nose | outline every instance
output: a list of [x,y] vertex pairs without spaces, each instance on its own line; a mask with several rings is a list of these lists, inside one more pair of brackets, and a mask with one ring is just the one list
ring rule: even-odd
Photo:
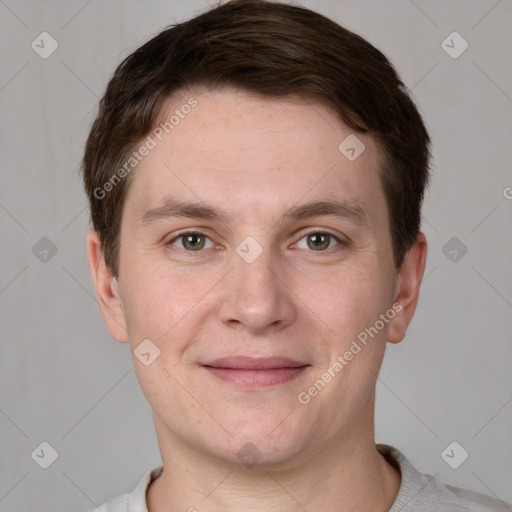
[[252,334],[273,332],[278,331],[293,323],[297,316],[296,297],[293,293],[293,287],[289,271],[281,261],[275,251],[265,248],[255,260],[245,259],[237,253],[233,252],[233,267],[226,277],[221,298],[220,317],[222,322],[232,328],[240,329],[244,328]]

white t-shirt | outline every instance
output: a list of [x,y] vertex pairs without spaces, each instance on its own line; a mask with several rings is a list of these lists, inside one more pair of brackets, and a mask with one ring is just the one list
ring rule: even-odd
[[[393,465],[401,471],[402,479],[399,492],[392,507],[389,512],[512,512],[512,505],[486,495],[466,489],[450,486],[429,474],[419,473],[399,450],[391,446],[383,444],[377,444],[377,449]],[[150,483],[161,474],[164,467],[160,466],[149,471],[145,474],[131,494],[124,494],[109,500],[99,508],[93,509],[87,512],[148,512],[146,501],[146,491]]]

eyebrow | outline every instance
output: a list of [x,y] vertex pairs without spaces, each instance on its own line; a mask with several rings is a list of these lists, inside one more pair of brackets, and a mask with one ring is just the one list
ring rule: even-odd
[[[293,207],[286,211],[278,223],[293,220],[302,220],[322,216],[330,216],[342,219],[347,219],[361,226],[369,226],[367,213],[360,205],[342,200],[335,199],[314,201]],[[161,219],[178,218],[187,218],[203,220],[219,221],[228,224],[229,215],[226,211],[203,202],[199,203],[187,202],[168,197],[162,205],[146,211],[139,222],[139,227],[147,226]]]

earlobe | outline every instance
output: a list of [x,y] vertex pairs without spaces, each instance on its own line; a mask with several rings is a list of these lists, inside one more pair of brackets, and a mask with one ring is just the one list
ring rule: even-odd
[[405,256],[403,263],[398,274],[398,282],[395,294],[394,304],[400,304],[400,310],[390,323],[388,331],[388,341],[391,343],[398,343],[402,341],[405,336],[407,328],[413,317],[418,301],[421,282],[423,278],[425,268],[427,252],[427,242],[424,234],[419,232],[414,243]]
[[109,332],[114,339],[120,342],[128,342],[128,336],[125,317],[121,297],[119,291],[119,283],[106,264],[103,253],[99,236],[96,231],[89,231],[87,238],[88,260],[90,272],[94,283],[97,299],[102,316]]

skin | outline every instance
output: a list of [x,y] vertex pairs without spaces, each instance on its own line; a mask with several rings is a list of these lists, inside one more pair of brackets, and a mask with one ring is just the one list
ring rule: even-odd
[[[353,131],[323,105],[291,98],[285,100],[263,99],[235,89],[195,90],[197,105],[138,165],[126,196],[121,228],[119,278],[115,279],[106,265],[97,234],[93,230],[88,237],[89,263],[103,317],[113,339],[130,343],[132,351],[147,337],[160,349],[160,355],[147,367],[134,356],[134,365],[142,390],[151,405],[165,472],[148,488],[147,499],[149,512],[182,510],[217,511],[323,511],[390,510],[400,486],[401,476],[376,450],[374,436],[375,385],[387,342],[400,343],[415,311],[427,253],[426,239],[421,232],[399,271],[394,268],[387,207],[378,172],[380,151],[370,134],[356,134],[366,148],[355,161],[349,161],[337,147]],[[230,355],[287,356],[311,365],[294,380],[267,388],[246,390],[218,379],[199,365],[209,360]],[[350,346],[357,336],[394,305],[401,304],[401,311],[305,406],[298,401],[298,394],[309,389]],[[162,218],[150,224],[141,224],[142,215],[171,196],[186,201],[211,204],[228,212],[225,222],[188,218]],[[326,216],[280,221],[286,210],[309,201],[339,199],[362,207],[368,223],[361,225],[351,219]],[[248,235],[256,239],[264,252],[249,264],[235,250]],[[168,100],[162,113],[163,120],[193,95],[190,91],[181,91]],[[188,228],[204,233],[203,248],[194,251],[179,234]],[[252,467],[243,466],[236,454],[248,443],[258,448]],[[315,248],[310,231],[334,235],[319,249]]]

